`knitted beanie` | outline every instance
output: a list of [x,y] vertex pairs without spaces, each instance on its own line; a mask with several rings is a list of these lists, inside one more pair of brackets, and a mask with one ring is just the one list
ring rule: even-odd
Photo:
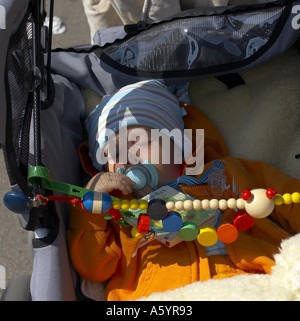
[[[191,152],[191,142],[184,134],[184,124],[183,117],[186,113],[185,109],[180,106],[177,97],[172,93],[168,89],[163,83],[155,80],[147,80],[125,86],[114,94],[104,96],[100,102],[90,114],[86,120],[85,124],[89,140],[89,151],[95,168],[102,172],[106,160],[103,159],[103,150],[107,141],[112,134],[117,132],[124,126],[138,125],[147,126],[159,130],[166,129],[165,133],[184,151],[184,155]],[[176,132],[172,129],[178,129]],[[172,131],[169,135],[167,134]]]

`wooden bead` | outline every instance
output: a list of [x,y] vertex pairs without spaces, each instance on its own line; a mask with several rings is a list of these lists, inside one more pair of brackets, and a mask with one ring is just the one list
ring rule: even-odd
[[112,207],[115,209],[120,209],[121,207],[121,200],[119,199],[114,199],[112,202]]
[[141,210],[146,210],[148,207],[148,202],[147,201],[142,199],[142,200],[139,201],[139,206]]
[[233,224],[227,223],[220,225],[217,231],[218,238],[224,243],[230,243],[234,242],[237,238],[238,236],[238,232],[236,228]]
[[168,214],[168,210],[166,207],[166,203],[164,200],[160,199],[152,199],[149,203],[147,210],[147,214],[151,219],[156,220],[161,220],[165,218]]
[[193,201],[191,200],[185,200],[183,204],[185,210],[192,210],[193,208]]
[[291,194],[287,193],[286,193],[282,195],[284,203],[284,204],[288,205],[292,203],[292,199]]
[[166,204],[166,206],[168,210],[169,211],[173,211],[175,209],[175,205],[173,201],[168,201]]
[[197,237],[197,241],[200,242],[198,243],[204,246],[211,246],[215,244],[218,240],[218,237],[216,231],[214,227],[203,227],[205,228],[201,228]]
[[169,232],[175,232],[179,231],[182,227],[183,225],[183,221],[181,216],[178,212],[174,211],[171,211],[162,221],[163,230]]
[[131,200],[130,201],[130,209],[135,210],[139,208],[139,205],[137,199],[133,199]]
[[295,203],[299,203],[300,201],[300,193],[296,192],[292,193],[292,202]]
[[266,197],[266,190],[262,188],[258,188],[251,191],[251,192],[253,196],[250,201],[245,201],[245,209],[247,213],[255,218],[262,218],[266,217],[271,214],[274,208],[275,204],[273,199],[270,199]]
[[210,209],[210,201],[207,199],[203,199],[205,200],[202,200],[201,204],[203,209],[206,210]]
[[238,230],[247,230],[251,228],[254,224],[255,223],[255,219],[243,210],[239,210],[234,216],[233,224],[237,229]]
[[278,194],[277,194],[274,199],[274,204],[277,205],[282,205],[283,203],[283,199],[282,195]]
[[229,200],[228,198],[227,205],[228,203],[228,208],[233,209],[237,208],[236,207],[236,199],[232,198],[230,198]]
[[137,231],[137,227],[135,226],[133,226],[131,230],[131,234],[133,238],[140,238],[144,236],[144,234],[140,233]]
[[137,232],[143,234],[147,234],[149,232],[151,224],[151,221],[149,216],[145,214],[140,214],[138,218],[137,225]]
[[122,200],[121,203],[121,209],[124,210],[128,210],[130,208],[130,204],[129,200]]
[[245,207],[245,202],[242,198],[238,198],[236,204],[237,208],[240,209],[244,209]]
[[252,194],[251,191],[247,190],[245,190],[241,193],[241,197],[246,201],[250,200],[252,198]]
[[214,199],[210,200],[210,208],[214,210],[218,209],[219,207],[219,201],[217,199]]
[[270,198],[268,199],[273,199],[276,195],[276,190],[272,188],[268,188],[266,191],[266,197]]
[[200,210],[202,207],[201,201],[199,200],[193,200],[193,208],[196,210]]
[[176,201],[175,204],[175,210],[179,211],[184,210],[183,201]]
[[220,200],[219,201],[219,209],[222,210],[226,210],[228,206],[227,201],[228,200],[222,199]]

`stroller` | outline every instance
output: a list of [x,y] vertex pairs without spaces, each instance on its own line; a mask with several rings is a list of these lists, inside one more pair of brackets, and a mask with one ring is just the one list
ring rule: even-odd
[[[43,25],[46,14],[43,0],[1,0],[0,4],[6,11],[6,32],[0,33],[3,48],[1,69],[1,115],[0,138],[11,188],[4,198],[5,205],[18,215],[23,228],[34,233],[32,240],[33,264],[32,275],[21,280],[21,287],[9,284],[3,296],[2,300],[67,301],[81,300],[76,291],[77,277],[69,259],[66,241],[66,227],[68,223],[69,202],[47,200],[57,200],[68,195],[81,198],[84,194],[83,184],[85,177],[76,149],[84,139],[83,121],[88,109],[87,105],[93,106],[101,96],[112,93],[123,86],[144,79],[158,79],[168,85],[178,84],[184,81],[194,82],[213,77],[232,88],[243,83],[237,73],[250,70],[285,52],[296,43],[300,34],[297,28],[290,28],[296,25],[294,9],[298,1],[290,1],[244,6],[215,7],[205,10],[197,8],[185,11],[165,21],[148,25],[142,21],[134,25],[117,27],[99,32],[95,35],[95,44],[65,49],[51,49],[51,21],[53,14],[50,9],[49,29]],[[234,13],[238,22],[244,25],[254,12],[257,18],[254,28],[239,28],[241,34],[232,39],[234,32],[229,35],[222,55],[210,56],[220,44],[218,36],[209,39],[207,35],[223,21],[229,22]],[[189,32],[181,33],[183,29],[197,34],[198,38],[191,38]],[[206,55],[199,55],[201,45],[207,49]],[[236,50],[243,54],[237,55]]]

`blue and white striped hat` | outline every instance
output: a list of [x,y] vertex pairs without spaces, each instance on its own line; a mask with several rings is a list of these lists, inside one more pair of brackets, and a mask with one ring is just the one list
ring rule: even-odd
[[85,123],[89,139],[89,149],[93,164],[98,170],[102,171],[105,163],[101,155],[103,155],[103,149],[112,131],[116,133],[124,126],[138,125],[147,126],[158,130],[165,129],[169,131],[176,129],[180,129],[180,137],[176,138],[169,135],[177,144],[184,151],[184,155],[191,153],[191,141],[183,135],[184,124],[183,117],[186,113],[185,109],[180,106],[177,97],[172,93],[168,89],[163,83],[155,80],[147,80],[125,86],[112,95],[104,96],[101,101],[90,114]]

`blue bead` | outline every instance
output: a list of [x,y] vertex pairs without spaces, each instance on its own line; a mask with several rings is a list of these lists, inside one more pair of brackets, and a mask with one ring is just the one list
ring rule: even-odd
[[86,193],[85,194],[82,201],[84,208],[89,211],[92,211],[93,207],[94,197],[94,192],[90,191]]
[[[89,211],[93,212],[94,204],[96,201],[97,203],[97,197],[95,197],[96,193],[92,191],[88,191],[84,196],[82,202],[85,209]],[[109,195],[105,193],[101,193],[102,199],[102,206],[101,211],[102,213],[106,213],[111,209],[112,205],[112,199]]]
[[102,196],[102,211],[103,213],[107,213],[112,207],[112,199],[109,194],[103,193]]
[[182,218],[180,214],[179,213],[175,211],[171,211],[166,218],[162,220],[162,222],[163,230],[167,232],[176,232],[180,230],[182,228],[183,224]]
[[30,213],[29,212],[32,207],[31,203],[29,198],[21,192],[16,191],[12,191],[6,193],[3,198],[3,201],[6,207],[11,211],[15,213],[22,214]]

